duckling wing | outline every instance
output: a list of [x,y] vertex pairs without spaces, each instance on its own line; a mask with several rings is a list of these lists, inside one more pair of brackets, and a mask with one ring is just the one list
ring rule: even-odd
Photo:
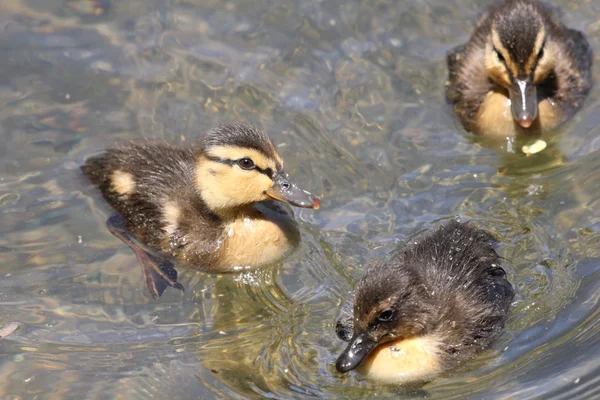
[[453,111],[460,119],[464,127],[470,131],[476,131],[477,119],[480,108],[484,101],[486,95],[491,88],[490,82],[483,62],[484,56],[484,48],[481,44],[480,33],[477,33],[470,42],[464,45],[456,47],[447,54],[447,62],[449,74],[445,92],[448,102],[453,105]]
[[508,311],[515,295],[515,292],[512,286],[508,280],[504,269],[497,267],[490,269],[488,274],[487,285],[485,286],[487,291],[487,297],[493,300],[493,302],[498,310],[500,315],[505,315]]
[[451,103],[455,103],[459,99],[460,95],[460,91],[458,89],[458,79],[460,71],[461,61],[464,56],[465,45],[460,45],[450,50],[447,54],[447,63],[449,75],[448,81],[446,84],[446,97]]
[[[432,287],[438,287],[437,291],[459,299],[465,308],[471,310],[465,315],[472,316],[477,316],[471,324],[478,327],[479,321],[494,321],[498,318],[504,319],[507,313],[514,294],[512,287],[506,278],[506,273],[500,266],[501,259],[492,246],[494,239],[490,233],[484,230],[476,228],[467,223],[459,223],[455,221],[451,221],[439,229],[432,235],[413,248],[414,254],[426,257],[428,268],[422,271],[428,276],[428,284]],[[495,326],[499,324],[489,324]]]
[[164,144],[145,143],[141,144],[130,143],[109,149],[100,155],[88,158],[82,168],[83,173],[100,189],[104,197],[125,219],[127,228],[134,233],[142,240],[155,248],[160,237],[165,204],[171,199],[184,199],[195,196],[193,181],[194,152],[189,149],[172,147]]
[[462,316],[461,324],[465,330],[465,334],[457,341],[464,350],[464,357],[470,353],[475,354],[480,350],[488,348],[502,331],[507,320],[514,295],[514,290],[509,282],[503,269],[498,267],[487,268],[485,273],[471,285],[469,289],[459,294],[462,313],[457,313]]
[[465,48],[464,44],[455,47],[449,51],[448,50],[447,57],[447,63],[449,70],[451,74],[455,69],[457,65],[457,61],[459,61],[460,60]]
[[591,71],[592,57],[591,50],[585,36],[579,31],[571,29],[565,28],[562,35],[554,69],[553,80],[548,81],[551,83],[549,95],[552,97],[558,108],[562,113],[562,119],[568,119],[580,108],[592,85]]
[[591,82],[591,76],[592,54],[589,44],[585,36],[582,32],[572,29],[567,28],[565,31],[565,44],[568,51],[569,55],[580,74],[582,79],[587,82]]

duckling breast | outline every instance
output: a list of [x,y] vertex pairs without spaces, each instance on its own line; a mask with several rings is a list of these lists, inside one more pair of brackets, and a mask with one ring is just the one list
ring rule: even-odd
[[516,133],[515,124],[511,110],[511,101],[507,94],[500,91],[489,91],[485,97],[480,109],[478,117],[478,130],[488,136],[502,138],[509,136],[514,136]]
[[553,100],[549,98],[539,101],[538,108],[539,121],[542,129],[547,130],[553,129],[560,125],[565,119],[564,113],[558,108]]
[[273,264],[283,258],[296,247],[300,240],[300,233],[290,213],[276,203],[268,202],[264,204],[258,204],[225,224],[224,229],[223,243],[221,249],[220,264],[225,268],[251,269]]
[[431,380],[443,371],[442,351],[441,347],[442,343],[440,339],[433,335],[426,335],[409,339],[392,341],[379,346],[372,351],[359,367],[359,372],[370,378],[380,381],[394,383],[401,383]]
[[552,100],[548,98],[541,100],[538,104],[538,117],[534,122],[532,126],[526,129],[518,126],[513,117],[511,111],[511,101],[507,93],[500,91],[491,91],[486,95],[479,111],[477,125],[478,133],[482,133],[490,137],[504,138],[514,136],[521,132],[525,134],[551,130],[555,128],[563,122],[564,118],[561,112],[555,105]]

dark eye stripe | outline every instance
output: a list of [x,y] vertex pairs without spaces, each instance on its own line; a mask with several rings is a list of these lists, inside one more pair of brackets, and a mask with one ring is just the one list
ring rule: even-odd
[[505,63],[505,61],[506,61],[504,56],[503,56],[501,52],[494,47],[493,49],[498,57],[498,58],[501,62]]
[[[226,165],[233,166],[237,164],[241,159],[234,160],[223,158],[211,156],[207,156],[207,158],[211,161],[221,163]],[[255,164],[254,169],[255,170],[267,176],[272,179],[273,177],[273,172],[271,168],[262,169],[256,165]]]
[[536,67],[537,65],[537,64],[543,56],[545,51],[545,41],[544,41],[541,46],[537,56],[536,63]]

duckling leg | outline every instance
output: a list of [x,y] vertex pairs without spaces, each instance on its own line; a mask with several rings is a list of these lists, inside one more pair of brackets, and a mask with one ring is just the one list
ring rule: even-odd
[[107,220],[106,226],[112,234],[121,240],[132,249],[137,259],[141,266],[146,285],[154,299],[158,299],[169,286],[184,291],[184,287],[177,281],[177,272],[171,262],[164,257],[151,254],[145,250],[137,243],[135,238],[125,227],[123,218],[118,215],[114,215]]

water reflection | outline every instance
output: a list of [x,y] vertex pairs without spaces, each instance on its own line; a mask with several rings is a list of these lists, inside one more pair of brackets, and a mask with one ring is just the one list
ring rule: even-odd
[[[113,397],[244,398],[249,397],[304,398],[308,395],[324,398],[421,395],[336,373],[332,362],[345,345],[335,335],[335,321],[342,303],[368,263],[454,215],[498,234],[510,279],[518,289],[517,305],[504,335],[492,352],[466,369],[423,388],[431,398],[532,397],[593,397],[598,383],[598,308],[600,241],[598,91],[595,87],[582,111],[543,152],[530,157],[485,145],[463,133],[444,101],[445,51],[465,40],[482,5],[469,0],[415,2],[351,1],[245,2],[142,0],[129,2],[9,0],[0,3],[0,257],[0,322],[19,322],[20,328],[1,341],[0,397]],[[90,192],[77,169],[85,157],[121,139],[163,138],[173,142],[196,141],[201,131],[232,119],[255,123],[269,131],[287,165],[324,201],[318,214],[295,209],[303,240],[299,250],[277,268],[248,275],[210,275],[177,266],[184,293],[168,289],[157,302],[148,293],[134,255],[104,227],[112,212],[99,196]],[[598,10],[595,4],[558,1],[568,25],[583,29],[598,54]]]

